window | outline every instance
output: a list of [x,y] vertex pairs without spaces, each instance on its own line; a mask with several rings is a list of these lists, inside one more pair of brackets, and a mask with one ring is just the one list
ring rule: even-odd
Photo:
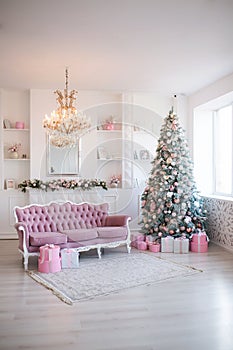
[[209,105],[202,106],[202,108],[197,108],[194,113],[194,173],[197,184],[198,187],[203,194],[212,194],[226,196],[233,196],[233,183],[232,179],[233,169],[233,103],[221,107],[209,109]]
[[219,194],[232,194],[232,141],[232,105],[225,107],[220,109],[214,112],[214,147],[215,183],[214,182],[215,187],[213,192]]

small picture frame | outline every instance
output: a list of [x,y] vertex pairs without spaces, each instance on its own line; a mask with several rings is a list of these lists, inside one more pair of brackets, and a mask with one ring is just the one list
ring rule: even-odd
[[138,155],[136,149],[134,152],[134,160],[138,160]]
[[140,150],[140,159],[143,160],[149,160],[150,159],[150,155],[148,150]]
[[106,149],[103,147],[98,147],[98,155],[97,153],[98,159],[102,160],[100,159],[104,160],[108,158],[108,155]]
[[6,182],[6,189],[8,190],[12,190],[16,188],[16,185],[15,180],[11,179],[7,179]]

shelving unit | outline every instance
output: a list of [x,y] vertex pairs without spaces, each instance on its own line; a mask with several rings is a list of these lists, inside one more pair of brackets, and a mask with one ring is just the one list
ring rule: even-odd
[[[21,90],[10,90],[2,89],[0,96],[1,108],[0,112],[1,130],[1,147],[2,151],[0,156],[0,160],[2,165],[0,189],[4,190],[7,189],[6,183],[9,179],[14,181],[16,189],[19,183],[30,176],[30,149],[29,108],[29,91]],[[20,144],[18,155],[19,158],[15,159],[11,158],[9,150],[10,147],[16,144]],[[20,129],[14,127],[17,121],[22,121],[26,128]],[[5,128],[5,119],[11,127]]]
[[[122,174],[122,132],[121,125],[117,124],[119,129],[107,130],[97,130],[97,147],[96,151],[97,167],[97,173],[100,178],[104,178],[109,182],[112,176],[118,176],[121,180]],[[118,187],[122,186],[121,181]]]

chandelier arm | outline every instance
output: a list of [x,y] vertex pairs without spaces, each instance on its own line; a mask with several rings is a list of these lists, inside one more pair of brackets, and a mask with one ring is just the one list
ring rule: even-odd
[[51,144],[56,147],[62,148],[75,146],[82,132],[87,129],[91,126],[90,122],[82,112],[78,112],[76,108],[72,105],[76,99],[77,90],[72,90],[69,95],[68,88],[68,69],[66,66],[65,75],[65,82],[64,97],[60,90],[56,90],[55,92],[57,95],[57,101],[60,105],[57,110],[52,113],[50,117],[46,117],[43,121],[43,126],[47,132],[50,137],[49,139]]

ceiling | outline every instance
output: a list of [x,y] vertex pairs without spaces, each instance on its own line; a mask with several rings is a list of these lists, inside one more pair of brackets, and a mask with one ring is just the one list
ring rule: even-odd
[[70,88],[94,90],[110,90],[154,92],[169,95],[182,93],[189,95],[225,76],[233,73],[233,0],[62,0],[0,0],[0,88],[33,88],[44,89],[63,88],[65,67],[68,66],[70,71]]

